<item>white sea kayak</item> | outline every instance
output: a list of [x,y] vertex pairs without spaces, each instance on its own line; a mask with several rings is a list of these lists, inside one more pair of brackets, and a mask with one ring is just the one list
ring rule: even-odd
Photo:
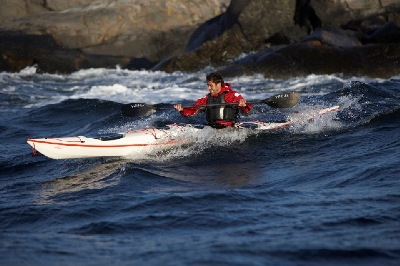
[[[82,136],[68,137],[52,137],[33,139],[28,139],[27,142],[32,148],[35,155],[37,151],[46,156],[53,159],[93,158],[96,157],[130,157],[139,154],[144,154],[164,150],[179,145],[190,143],[190,138],[186,137],[210,127],[202,125],[182,124],[170,124],[159,128],[152,127],[115,134],[113,136],[94,138]],[[243,122],[235,124],[235,128],[240,129],[263,130],[263,131],[274,130],[290,126],[299,121],[293,120],[274,122],[250,121]],[[325,108],[320,110],[313,115],[308,115],[307,119],[311,120],[318,116],[338,110],[340,106]]]

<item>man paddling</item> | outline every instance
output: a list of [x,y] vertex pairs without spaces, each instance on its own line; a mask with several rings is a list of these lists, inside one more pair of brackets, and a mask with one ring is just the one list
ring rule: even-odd
[[[180,112],[183,116],[193,116],[205,105],[206,118],[209,125],[218,128],[222,128],[234,125],[237,121],[240,113],[247,114],[252,110],[253,106],[247,103],[245,99],[237,92],[232,90],[230,83],[224,83],[222,76],[218,73],[211,73],[206,76],[207,85],[209,92],[206,96],[197,100],[194,104],[194,106],[199,105],[199,107],[193,107],[183,108],[181,104],[175,104],[174,108]],[[234,103],[231,105],[225,105],[228,103]]]

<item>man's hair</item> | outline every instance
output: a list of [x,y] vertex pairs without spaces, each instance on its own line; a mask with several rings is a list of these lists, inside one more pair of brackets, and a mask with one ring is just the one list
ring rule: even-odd
[[224,85],[224,81],[222,77],[219,73],[214,72],[209,74],[206,77],[206,82],[211,81],[216,84],[221,83],[221,85]]

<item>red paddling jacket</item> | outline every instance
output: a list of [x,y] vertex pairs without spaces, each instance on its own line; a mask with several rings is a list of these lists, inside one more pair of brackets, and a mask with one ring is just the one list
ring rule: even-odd
[[[244,114],[248,114],[253,107],[251,104],[248,104],[244,107],[240,107],[237,105],[227,105],[211,106],[207,106],[205,110],[206,114],[206,118],[209,125],[214,126],[233,126],[237,120],[239,115],[239,111]],[[218,95],[212,97],[210,93],[204,97],[197,100],[194,104],[194,106],[198,105],[202,105],[224,103],[236,103],[243,98],[239,93],[232,90],[230,83],[224,83]],[[201,106],[197,107],[184,108],[180,113],[185,116],[192,116],[196,114],[201,108]]]

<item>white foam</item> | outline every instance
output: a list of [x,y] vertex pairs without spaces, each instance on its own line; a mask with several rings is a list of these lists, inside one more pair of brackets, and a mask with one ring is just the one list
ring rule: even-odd
[[173,147],[169,149],[160,151],[155,150],[151,153],[138,155],[133,155],[127,158],[129,159],[143,159],[159,161],[166,161],[179,158],[191,156],[202,153],[206,150],[212,148],[227,147],[232,145],[232,144],[244,142],[248,137],[250,135],[256,133],[246,129],[216,129],[209,127],[207,127],[201,130],[195,130],[192,132],[186,133],[182,136],[178,136],[178,139],[183,137],[185,144]]
[[319,111],[320,111],[322,107],[316,107],[314,106],[303,109],[300,113],[289,116],[291,120],[296,121],[290,128],[290,132],[297,134],[301,133],[302,134],[306,133],[307,134],[312,134],[330,131],[339,129],[343,126],[341,122],[336,119],[337,115],[337,112],[328,112],[323,115],[319,115]]
[[[7,94],[15,93],[15,88],[18,87],[18,93],[31,101],[25,107],[30,108],[57,103],[63,100],[85,98],[107,100],[121,103],[142,102],[151,104],[162,103],[192,102],[208,93],[205,81],[206,71],[213,71],[208,69],[193,73],[184,73],[180,72],[168,73],[160,71],[134,71],[120,68],[110,69],[101,68],[80,70],[69,75],[51,74],[36,74],[36,67],[29,67],[18,73],[0,73],[0,92]],[[386,80],[357,77],[346,79],[336,75],[312,75],[284,80],[267,79],[261,74],[246,76],[241,76],[225,78],[225,81],[231,83],[233,88],[249,100],[262,100],[280,92],[296,91],[301,92],[303,96],[320,94],[324,94],[335,90],[335,86],[341,88],[351,81],[381,82]]]

